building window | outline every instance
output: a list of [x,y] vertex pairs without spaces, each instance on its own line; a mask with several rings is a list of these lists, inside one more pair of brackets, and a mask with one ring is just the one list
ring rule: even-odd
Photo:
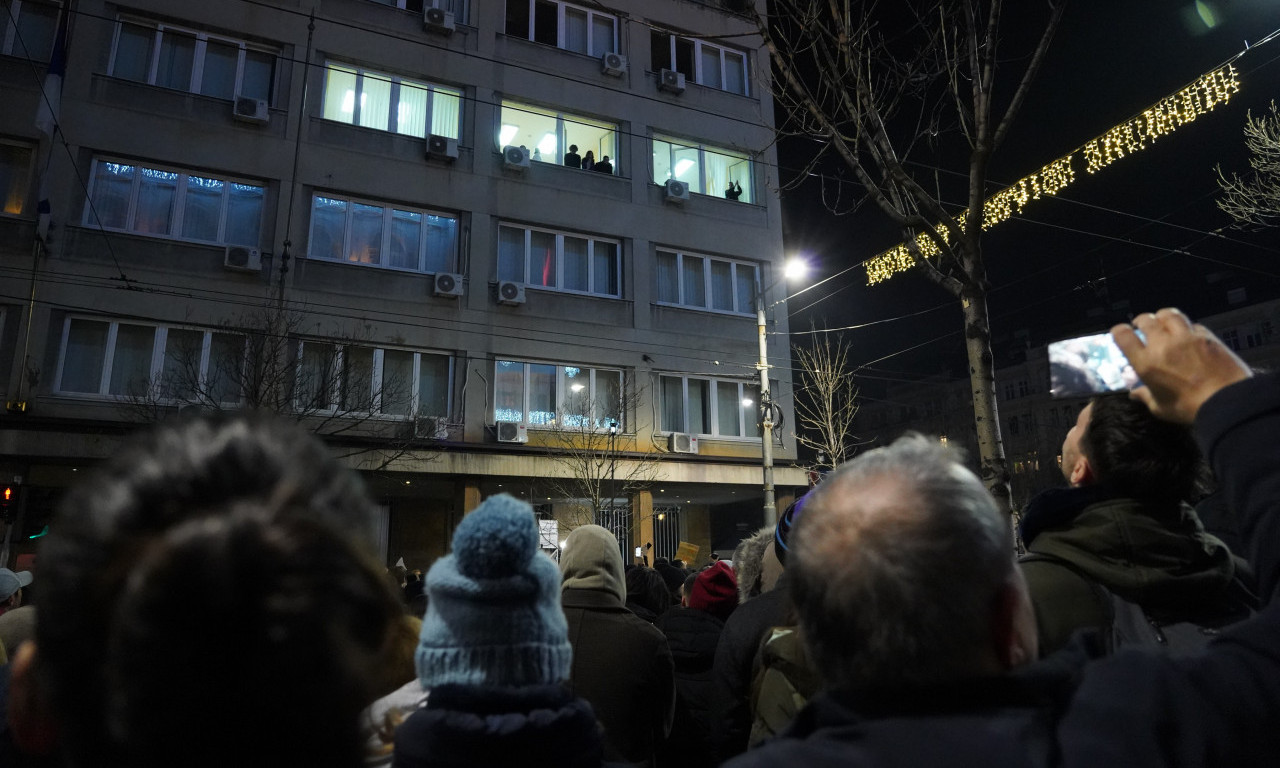
[[495,421],[522,422],[531,427],[602,430],[615,423],[625,430],[623,418],[623,375],[621,370],[499,360],[495,366]]
[[28,212],[34,154],[33,148],[29,145],[0,140],[0,209],[4,214],[21,215]]
[[590,152],[594,161],[600,161],[606,156],[610,158],[616,174],[621,174],[617,156],[617,124],[504,99],[497,146],[525,146],[534,161],[562,164],[571,147],[577,146],[577,154],[581,157]]
[[271,101],[273,97],[277,52],[251,45],[247,42],[189,29],[131,19],[123,19],[117,24],[116,37],[108,74],[115,77],[229,100],[238,95]]
[[295,408],[303,412],[337,412],[353,414],[406,417],[410,416],[447,418],[450,412],[452,361],[448,355],[317,341],[299,342],[296,373]]
[[742,95],[749,95],[748,57],[745,52],[699,40],[682,37],[655,30],[651,32],[651,69],[656,72],[665,68],[683,73],[689,82]]
[[55,390],[59,393],[101,395],[138,399],[161,404],[198,403],[208,405],[234,405],[241,402],[246,350],[246,336],[237,333],[72,317],[65,322]]
[[0,41],[0,54],[44,62],[50,61],[56,31],[59,7],[54,4],[29,0],[8,0],[8,12],[3,18],[3,37]]
[[1020,397],[1026,397],[1029,393],[1028,382],[1025,380],[1020,380],[1018,383],[1018,393]]
[[258,246],[264,207],[265,188],[262,184],[161,167],[146,166],[114,160],[98,159],[95,163],[88,207],[84,216],[85,225],[195,241]]
[[1020,429],[1020,420],[1018,416],[1011,416],[1009,419],[1009,432],[1011,436],[1018,436]]
[[522,282],[534,287],[617,298],[621,296],[620,285],[621,254],[619,242],[595,237],[505,224],[499,227],[498,280]]
[[707,256],[662,250],[658,250],[656,254],[657,303],[744,315],[754,314],[758,269],[755,264]]
[[1238,329],[1232,328],[1224,331],[1221,335],[1221,340],[1231,349],[1238,352],[1240,348]]
[[314,194],[308,254],[312,258],[331,260],[425,273],[452,272],[457,261],[458,243],[458,220],[456,215],[338,197],[327,194]]
[[661,430],[668,432],[682,432],[719,437],[760,438],[759,418],[759,384],[729,380],[674,376],[661,376]]
[[1010,400],[1016,398],[1015,386],[1011,383],[1006,383],[1004,386],[1004,395],[1006,400]]
[[470,5],[469,0],[371,0],[375,3],[420,14],[424,12],[425,8],[439,8],[453,14],[456,23],[469,24],[469,15]]
[[462,92],[456,89],[328,61],[326,65],[323,114],[326,119],[379,130],[399,133],[424,138],[429,134],[457,139],[460,134],[461,101]]
[[[671,178],[688,183],[690,192],[709,195],[726,196],[747,203],[755,202],[751,159],[748,154],[728,149],[689,142],[656,134],[653,139],[653,180],[661,185]],[[731,183],[734,187],[733,195],[727,192]]]
[[606,13],[557,0],[507,0],[505,30],[507,35],[521,38],[575,52],[598,57],[617,50],[617,17]]

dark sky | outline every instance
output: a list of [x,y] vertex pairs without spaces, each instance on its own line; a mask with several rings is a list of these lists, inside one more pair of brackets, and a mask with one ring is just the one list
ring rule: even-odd
[[[1250,302],[1280,297],[1280,231],[1248,233],[1223,228],[1230,222],[1213,204],[1218,190],[1214,168],[1248,169],[1241,130],[1247,109],[1261,114],[1280,93],[1280,39],[1250,51],[1235,63],[1243,86],[1230,102],[1093,176],[1081,172],[1061,196],[1033,203],[1023,214],[988,231],[983,241],[992,287],[990,305],[997,357],[1001,364],[1016,359],[1015,348],[1102,329],[1129,314],[1176,304],[1195,316],[1225,310],[1228,287],[1246,287]],[[1176,91],[1280,27],[1280,2],[1269,0],[1071,0],[1045,68],[1010,135],[993,162],[991,179],[1009,182],[1027,175]],[[876,287],[865,286],[865,272],[859,267],[791,300],[792,330],[876,323],[844,334],[853,347],[855,365],[877,361],[859,373],[888,380],[909,380],[943,372],[960,375],[965,371],[958,304],[919,275],[906,273]],[[895,244],[894,232],[874,208],[837,218],[823,208],[816,180],[783,195],[787,252],[808,252],[818,268],[810,283],[834,275]],[[809,146],[794,140],[782,145],[782,170],[799,168]],[[1003,50],[1014,51],[1027,40],[1011,17]],[[1006,5],[1039,8],[1039,0],[1013,0]],[[1006,77],[1022,68],[1013,61]],[[948,168],[964,171],[963,161]],[[916,313],[917,317],[880,322]]]

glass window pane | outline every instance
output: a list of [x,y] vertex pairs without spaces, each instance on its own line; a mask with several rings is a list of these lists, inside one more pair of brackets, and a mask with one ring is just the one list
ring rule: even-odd
[[9,214],[21,214],[26,210],[31,185],[32,147],[0,143],[0,211]]
[[244,96],[272,101],[274,78],[274,69],[276,58],[274,54],[261,51],[247,50],[245,54],[243,74],[238,92]]
[[354,123],[356,74],[353,70],[329,64],[326,79],[324,95],[323,118],[349,123]]
[[88,217],[91,224],[95,213],[99,224],[104,227],[121,229],[126,228],[135,170],[134,166],[108,162],[98,162],[96,168],[92,199],[93,206]]
[[435,88],[432,93],[431,114],[431,133],[451,138],[458,139],[460,134],[460,118],[461,96],[460,92],[447,89]]
[[505,34],[526,39],[531,39],[530,28],[530,0],[510,0],[506,1]]
[[[499,140],[502,146],[522,146],[528,149],[533,159],[554,163],[558,159],[557,148],[557,118],[555,112],[527,105],[504,101],[503,106]],[[590,147],[579,142],[584,151]]]
[[226,223],[224,239],[227,243],[257,247],[260,241],[260,234],[264,205],[265,189],[259,186],[234,183],[230,183]]
[[524,363],[498,361],[496,365],[495,378],[495,421],[524,422]]
[[222,201],[226,183],[220,180],[193,176],[188,176],[183,215],[182,237],[216,242],[221,217]]
[[723,86],[725,90],[735,93],[747,95],[745,64],[745,58],[743,54],[726,50],[724,54],[724,66],[725,78]]
[[383,224],[383,207],[352,202],[351,207],[351,239],[347,259],[352,262],[377,265],[381,263],[381,255]]
[[161,86],[181,90],[191,90],[191,85],[195,46],[196,40],[194,36],[167,30],[162,33],[160,51],[155,84]]
[[565,18],[564,49],[584,54],[588,53],[588,31],[587,14],[586,10],[566,7],[564,13]]
[[450,382],[449,375],[449,358],[441,355],[421,354],[419,364],[419,368],[418,415],[425,416],[447,417],[449,413]]
[[711,307],[718,310],[734,311],[732,270],[732,266],[729,262],[719,261],[711,261]]
[[332,397],[336,375],[336,350],[334,345],[310,342],[303,344],[303,352],[298,374],[297,389],[297,400],[299,408],[307,411],[328,410],[333,407]]
[[206,52],[201,80],[200,93],[229,100],[235,96],[235,83],[240,51],[238,46],[210,39],[206,45]]
[[671,170],[672,177],[688,183],[691,191],[705,194],[706,190],[702,185],[702,177],[699,164],[699,148],[673,144],[671,154],[673,166]]
[[588,280],[589,274],[588,243],[586,239],[564,235],[563,240],[564,258],[563,273],[564,280],[563,289],[587,292],[590,288]]
[[17,35],[11,51],[13,55],[37,61],[50,61],[58,11],[56,6],[35,2],[24,2],[21,6],[17,24]]
[[701,49],[701,84],[712,88],[721,88],[722,82],[720,67],[720,50],[713,46],[702,44]]
[[171,230],[178,177],[178,173],[146,168],[140,168],[140,183],[133,230],[140,232],[158,234],[169,234]]
[[533,41],[554,46],[558,44],[557,27],[558,4],[545,0],[535,0]]
[[595,293],[612,296],[619,296],[618,244],[604,241],[595,241],[593,247],[594,273],[593,277],[594,283],[593,289]]
[[651,38],[651,56],[650,69],[655,72],[665,69],[671,69],[670,43],[671,37],[668,33],[664,33],[656,30],[651,30],[650,34]]
[[755,293],[756,271],[753,267],[742,264],[734,264],[736,288],[737,311],[741,313],[752,313],[756,311],[755,304]]
[[591,23],[591,56],[600,57],[607,53],[616,51],[615,34],[615,19],[609,16],[593,12]]
[[682,38],[676,38],[675,45],[676,70],[684,74],[690,82],[696,82],[694,67],[694,45],[693,41]]
[[728,167],[728,177],[742,187],[742,192],[739,199],[743,202],[755,203],[754,194],[753,176],[751,170],[751,163],[749,159],[735,157]]
[[673,178],[672,161],[672,146],[669,142],[655,138],[653,142],[653,179],[655,183],[662,184],[668,179]]
[[403,82],[400,86],[398,103],[396,107],[394,130],[399,133],[424,138],[426,134],[426,119],[428,102],[430,97],[430,92],[426,86]]
[[758,385],[743,384],[743,404],[741,408],[743,420],[744,436],[760,438],[761,430],[759,423],[760,417],[760,393]]
[[206,374],[207,378],[206,389],[215,402],[226,404],[234,404],[242,401],[246,392],[245,361],[246,337],[241,335],[215,332],[212,336],[209,360]]
[[60,392],[98,393],[100,389],[109,327],[109,323],[77,319],[72,319],[69,326],[66,349],[64,353],[63,370],[60,385]]
[[678,258],[676,253],[659,251],[656,255],[657,297],[659,302],[676,304],[680,303],[679,286]]
[[374,411],[374,393],[372,381],[374,358],[374,349],[369,347],[346,347],[343,352],[341,370],[340,404],[343,411],[365,413]]
[[425,270],[429,272],[449,272],[454,270],[458,249],[458,221],[455,217],[433,214],[427,214],[426,219],[427,228],[426,257]]
[[524,246],[525,230],[509,227],[500,227],[498,266],[498,280],[503,281],[525,282],[524,253]]
[[661,430],[671,432],[685,431],[684,412],[684,397],[683,380],[676,377],[661,377],[662,395]]
[[361,77],[359,104],[359,125],[384,131],[391,130],[391,82],[389,76],[376,73],[364,72]]
[[740,436],[739,417],[742,408],[737,383],[715,381],[716,397],[718,434],[722,436]]
[[697,434],[711,434],[710,413],[710,381],[698,379],[688,379],[688,431]]
[[528,380],[529,402],[528,425],[542,425],[553,424],[557,417],[557,400],[556,385],[557,367],[552,365],[529,364],[528,369]]
[[622,371],[598,370],[595,373],[595,382],[594,397],[596,428],[607,428],[611,422],[616,422],[621,429],[623,425],[622,411]]
[[572,366],[565,366],[565,385],[567,389],[564,395],[563,404],[563,426],[573,428],[580,428],[588,426],[592,407],[592,393],[590,381],[590,369]]
[[408,416],[412,407],[414,353],[396,350],[385,350],[383,354],[382,377],[378,394],[381,401],[381,413]]
[[[707,194],[716,194],[720,190],[726,189],[731,181],[729,171],[729,166],[737,161],[734,159],[707,149],[703,154],[704,166],[704,174],[702,180],[703,187]],[[746,196],[746,187],[744,187],[742,196]]]
[[529,284],[554,288],[557,284],[556,255],[556,236],[552,233],[533,231],[530,235]]
[[682,260],[683,304],[696,307],[706,307],[704,273],[704,258],[693,256],[685,254]]
[[415,270],[419,269],[419,254],[421,242],[422,221],[423,217],[421,213],[408,211],[392,210],[391,234],[387,266]]
[[174,328],[167,330],[163,363],[159,385],[160,398],[192,402],[199,400],[197,395],[201,392],[204,332],[195,330]]
[[147,82],[150,69],[152,49],[156,33],[155,29],[122,22],[120,29],[112,72],[115,77],[142,82]]
[[144,396],[149,392],[151,369],[151,361],[154,344],[155,327],[120,324],[118,328],[114,355],[111,367],[109,390],[109,394],[139,397]]

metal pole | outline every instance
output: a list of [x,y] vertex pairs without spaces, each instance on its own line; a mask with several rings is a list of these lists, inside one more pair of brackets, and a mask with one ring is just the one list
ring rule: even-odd
[[759,358],[757,366],[760,374],[760,405],[762,417],[762,452],[764,504],[763,513],[765,525],[774,525],[777,520],[773,472],[772,435],[773,430],[772,409],[768,372],[765,303],[764,291],[759,289],[761,284],[757,281],[756,307],[759,343]]

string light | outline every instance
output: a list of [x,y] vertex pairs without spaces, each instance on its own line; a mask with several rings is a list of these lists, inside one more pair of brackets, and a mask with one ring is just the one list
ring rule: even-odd
[[[1022,212],[1027,204],[1046,195],[1054,195],[1074,182],[1076,175],[1073,163],[1078,156],[1083,158],[1086,172],[1093,174],[1124,157],[1145,149],[1157,140],[1229,100],[1240,88],[1238,73],[1233,65],[1229,64],[1203,76],[1176,93],[1165,98],[1138,116],[1114,127],[1077,150],[1056,160],[999,192],[984,202],[982,228],[986,230]],[[868,285],[875,285],[915,266],[915,260],[906,244],[900,244],[866,262]],[[920,257],[930,261],[940,256],[942,250],[929,234],[919,234],[913,241]],[[936,231],[945,244],[949,242],[949,228],[939,225]],[[963,232],[964,221],[958,218],[955,222]]]

